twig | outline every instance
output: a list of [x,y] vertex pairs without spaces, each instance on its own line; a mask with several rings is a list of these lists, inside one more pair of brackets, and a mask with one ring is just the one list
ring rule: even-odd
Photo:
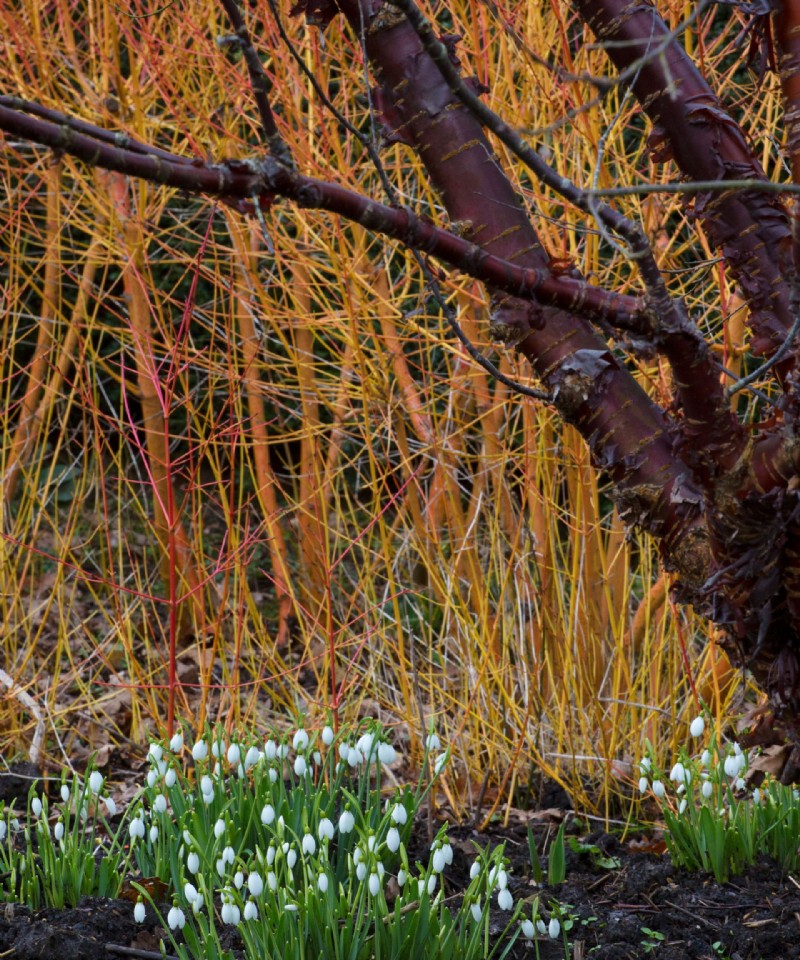
[[9,691],[36,719],[36,726],[33,739],[29,751],[29,760],[35,767],[39,768],[42,747],[45,729],[45,722],[40,709],[31,696],[4,670],[0,668],[0,681]]
[[180,960],[177,956],[169,954],[111,943],[107,943],[103,945],[106,952],[126,957],[137,958],[137,960]]

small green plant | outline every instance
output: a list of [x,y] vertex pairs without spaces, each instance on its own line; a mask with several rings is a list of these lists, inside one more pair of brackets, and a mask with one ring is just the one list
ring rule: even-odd
[[610,856],[604,854],[598,845],[585,842],[574,836],[569,836],[568,841],[569,845],[573,852],[582,856],[588,856],[594,866],[601,869],[610,870],[619,869],[621,862],[618,857]]
[[565,824],[563,820],[556,835],[550,846],[548,861],[548,884],[551,886],[557,886],[565,881],[566,873],[565,836],[564,838]]
[[665,940],[666,938],[662,932],[653,930],[648,927],[642,927],[641,932],[645,935],[645,939],[641,940],[641,945],[645,953],[649,954],[656,950]]
[[[640,791],[651,793],[659,801],[666,826],[665,840],[673,862],[690,870],[703,870],[713,874],[717,882],[724,882],[753,863],[760,854],[770,855],[788,872],[800,868],[800,796],[796,790],[766,778],[759,788],[747,790],[744,777],[748,767],[748,755],[735,743],[723,749],[712,734],[706,749],[697,757],[683,750],[668,776],[656,768],[648,755],[640,763]],[[702,717],[698,717],[691,725],[692,736],[702,737],[705,725]]]

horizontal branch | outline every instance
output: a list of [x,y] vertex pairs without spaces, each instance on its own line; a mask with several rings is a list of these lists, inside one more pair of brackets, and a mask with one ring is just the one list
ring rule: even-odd
[[478,280],[518,297],[527,298],[615,325],[631,325],[637,318],[648,319],[644,298],[604,290],[573,278],[554,276],[548,271],[522,267],[487,252],[477,245],[425,221],[407,209],[390,207],[341,186],[301,175],[270,157],[209,163],[169,155],[162,151],[143,153],[140,144],[130,148],[125,135],[100,137],[70,123],[60,123],[37,117],[0,102],[0,130],[74,157],[86,163],[192,193],[218,197],[244,213],[253,211],[256,201],[263,209],[279,197],[293,201],[303,208],[329,211],[372,231],[399,241],[411,248],[421,250]]

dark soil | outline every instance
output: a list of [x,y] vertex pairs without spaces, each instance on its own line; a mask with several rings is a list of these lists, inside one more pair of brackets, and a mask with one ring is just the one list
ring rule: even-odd
[[[525,822],[485,835],[460,825],[449,829],[455,860],[446,872],[446,894],[455,894],[466,885],[475,847],[504,841],[512,866],[510,888],[515,898],[529,900],[538,894],[545,915],[553,899],[564,905],[573,920],[568,935],[571,956],[578,960],[588,957],[616,960],[651,957],[655,960],[761,960],[800,958],[800,884],[766,860],[723,886],[702,875],[691,875],[673,868],[666,854],[643,853],[607,834],[599,833],[587,838],[609,856],[619,857],[620,867],[611,870],[592,863],[590,856],[568,852],[566,882],[557,888],[539,887],[532,881]],[[87,899],[75,910],[31,912],[21,906],[0,906],[0,955],[22,960],[110,960],[122,957],[157,960],[161,932],[150,909],[144,925],[133,923],[133,902]],[[538,943],[542,960],[564,957],[563,942],[543,938]],[[410,849],[411,859],[428,860],[427,837],[420,832]],[[520,938],[509,955],[513,959],[535,956],[533,945]],[[492,928],[498,936],[509,916],[493,908],[491,915]],[[544,827],[535,827],[536,836],[544,840]]]

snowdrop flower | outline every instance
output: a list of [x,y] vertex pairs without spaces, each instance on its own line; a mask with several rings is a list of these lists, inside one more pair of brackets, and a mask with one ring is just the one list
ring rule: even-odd
[[333,741],[334,737],[334,731],[330,726],[326,725],[323,729],[321,737],[323,744],[329,747]]
[[673,767],[669,777],[671,781],[681,784],[688,784],[691,780],[691,773],[684,766],[681,762],[677,762]]
[[374,734],[367,732],[360,737],[356,744],[356,749],[369,761],[373,759],[372,753],[373,754],[375,746],[375,739]]
[[215,861],[215,868],[219,876],[223,877],[226,871],[225,870],[226,867],[225,860],[220,858]]
[[364,759],[363,755],[355,746],[349,749],[347,757],[347,762],[350,767],[354,768],[360,764]]
[[395,824],[406,824],[408,815],[404,806],[400,803],[395,803],[395,804],[392,810],[391,818]]
[[429,896],[433,894],[436,888],[438,878],[436,874],[432,874],[429,878],[427,884],[427,891]]
[[426,748],[429,752],[433,752],[439,750],[441,745],[439,738],[434,731],[428,734],[425,742]]
[[264,885],[263,881],[260,875],[256,870],[249,873],[247,882],[249,891],[253,897],[259,897],[263,891]]
[[757,788],[753,790],[753,803],[758,806],[761,802],[761,791]]
[[536,923],[536,928],[538,932],[542,935],[547,935],[547,927],[543,921],[543,920],[539,919]]
[[238,926],[240,919],[240,909],[234,904],[227,902],[222,906],[220,914],[224,924]]
[[245,906],[243,914],[245,921],[258,919],[258,912],[256,904],[251,900],[249,900]]
[[235,766],[239,764],[241,756],[241,752],[239,746],[233,742],[229,747],[226,754],[227,760],[231,766]]
[[251,746],[246,753],[244,763],[245,770],[248,770],[258,762],[261,756],[260,752],[255,746]]
[[207,775],[203,775],[200,782],[200,789],[203,794],[209,793],[213,793],[214,789],[214,784],[212,779]]
[[638,783],[638,788],[641,793],[646,793],[649,788],[649,782],[646,776],[641,776]]
[[225,832],[226,827],[225,823],[222,819],[218,819],[214,826],[214,834],[216,839],[220,839]]
[[294,772],[298,777],[302,777],[307,771],[307,765],[306,761],[302,755],[300,755],[295,759],[294,766]]
[[381,764],[385,765],[389,765],[395,762],[397,758],[397,755],[394,746],[388,743],[381,743],[378,748],[378,758]]
[[559,936],[560,930],[560,921],[554,917],[550,919],[548,926],[548,932],[551,939],[555,939]]
[[741,790],[740,791],[745,789],[745,783],[744,779],[740,778],[736,781],[736,786],[737,790]]
[[272,892],[276,891],[277,885],[277,878],[275,873],[271,871],[267,873],[267,885]]
[[478,903],[473,903],[470,908],[471,912],[473,918],[476,923],[480,922],[482,915],[482,909]]
[[741,755],[734,754],[727,756],[724,762],[724,771],[727,776],[731,778],[737,777],[743,765],[743,761]]
[[394,826],[388,830],[386,841],[386,847],[393,853],[397,852],[400,846],[401,840],[399,832]]
[[327,874],[321,873],[317,879],[317,887],[320,893],[327,893],[329,883]]
[[397,877],[397,881],[398,887],[402,888],[405,884],[407,880],[407,874],[405,870],[401,868],[398,872]]
[[211,754],[213,758],[218,759],[222,755],[224,755],[226,748],[224,741],[213,740],[211,746]]
[[700,758],[700,762],[703,766],[708,767],[711,761],[711,755],[708,749],[703,751],[703,752]]
[[148,758],[152,764],[157,764],[163,758],[163,749],[158,743],[151,743],[148,752]]
[[156,796],[153,804],[154,808],[157,812],[162,813],[166,811],[167,807],[167,799],[164,795],[160,794]]
[[129,832],[132,839],[138,838],[144,838],[145,834],[145,828],[143,820],[139,817],[132,819],[129,828]]
[[197,762],[205,760],[208,754],[208,746],[206,742],[202,740],[198,740],[193,746],[191,751],[193,759]]
[[140,900],[138,900],[134,908],[134,918],[135,922],[139,923],[143,923],[145,919],[146,912],[144,903]]
[[200,864],[199,855],[195,852],[191,852],[187,858],[187,869],[191,874],[195,874],[198,872]]
[[738,742],[734,742],[733,745],[734,754],[737,756],[742,756],[743,754],[742,750]]
[[513,907],[513,898],[510,892],[507,888],[504,888],[499,891],[497,898],[498,907],[505,911],[510,911]]
[[[56,841],[62,841],[64,834],[64,824],[60,819],[56,824],[54,828],[54,834]],[[2,826],[4,835],[5,829],[5,825],[3,822]],[[0,835],[0,840],[2,840],[2,835]]]
[[226,846],[223,850],[221,855],[223,862],[225,862],[232,865],[234,863],[235,855],[233,848],[230,846]]
[[356,867],[356,874],[359,881],[363,881],[366,876],[367,870],[365,863],[359,862]]
[[213,802],[214,798],[214,792],[212,791],[210,792],[206,792],[202,793],[202,799],[205,805],[209,805]]
[[687,807],[687,801],[685,798],[681,800],[678,811],[679,815],[682,815],[685,811]]
[[198,893],[197,897],[192,901],[192,911],[195,916],[198,916],[202,910],[204,903],[204,898],[202,894]]
[[699,738],[703,733],[705,729],[705,721],[703,716],[699,716],[694,719],[690,725],[690,733],[692,737]]
[[306,832],[302,839],[302,851],[312,857],[316,851],[316,842],[312,834]]
[[650,757],[645,757],[640,760],[639,765],[640,771],[642,774],[646,774],[650,772],[652,763]]
[[347,762],[349,754],[352,748],[350,745],[344,742],[340,742],[338,749],[338,752],[341,760]]
[[285,760],[289,752],[289,748],[288,744],[284,743],[279,745],[276,750],[276,754],[278,759]]
[[34,816],[38,818],[41,814],[43,809],[42,802],[38,797],[34,797],[31,803],[31,810]]
[[60,790],[60,794],[63,802],[68,803],[70,799],[70,791],[67,785],[63,784]]
[[276,745],[274,740],[271,739],[266,741],[264,749],[264,754],[267,760],[272,761],[276,759],[277,754],[277,750]]
[[89,778],[89,785],[92,792],[95,795],[99,793],[103,785],[103,776],[96,770],[92,772]]
[[355,821],[353,814],[348,810],[344,810],[340,816],[338,823],[338,827],[340,834],[349,834],[354,828]]
[[104,801],[108,815],[112,817],[116,815],[117,811],[117,807],[116,803],[113,798],[110,796],[104,799]]
[[433,853],[432,862],[432,868],[435,873],[441,873],[444,869],[446,863],[444,854],[441,848],[437,848]]
[[152,788],[155,784],[157,779],[157,775],[156,770],[152,769],[147,772],[146,780],[148,787]]
[[278,771],[274,768],[269,768],[268,773],[269,778],[271,783],[276,783],[278,778]]
[[709,799],[713,792],[713,785],[711,781],[707,780],[703,782],[701,789],[702,794],[705,799]]
[[184,913],[178,906],[173,906],[168,913],[167,922],[171,930],[182,929],[187,921]]
[[663,798],[665,795],[665,788],[662,782],[658,780],[654,780],[652,784],[652,791],[654,795],[658,798]]
[[286,855],[286,859],[289,869],[293,869],[297,861],[297,853],[294,849],[290,849]]
[[170,749],[174,754],[178,754],[183,748],[184,743],[182,734],[179,731],[172,736],[169,745]]
[[446,752],[437,757],[434,766],[434,773],[437,777],[446,765],[448,758]]
[[377,873],[372,873],[369,878],[368,885],[369,890],[372,896],[377,896],[380,890],[380,879]]
[[325,817],[320,820],[318,828],[318,835],[321,841],[328,840],[332,840],[334,835],[334,827],[332,822],[329,818]]
[[303,751],[308,747],[309,739],[307,732],[302,727],[295,732],[292,742],[292,747],[294,751]]
[[151,843],[155,843],[158,839],[159,833],[158,827],[156,825],[152,825],[149,830],[149,838]]
[[184,885],[184,896],[187,902],[192,903],[196,899],[199,894],[197,889],[191,882],[186,882]]
[[472,865],[470,869],[469,875],[472,880],[476,879],[480,874],[481,870],[481,866],[478,860],[475,860]]
[[262,809],[260,817],[263,825],[270,825],[275,819],[275,812],[274,807],[270,804],[266,804]]

